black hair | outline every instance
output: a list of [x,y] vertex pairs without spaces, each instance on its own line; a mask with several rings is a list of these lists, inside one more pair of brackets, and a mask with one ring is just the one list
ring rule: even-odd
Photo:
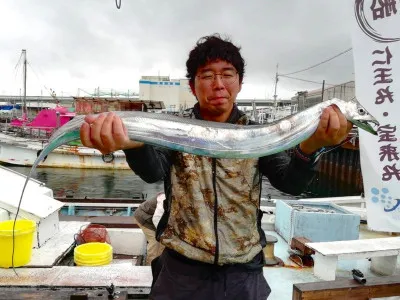
[[205,66],[207,63],[218,60],[223,60],[233,65],[236,69],[239,75],[239,81],[242,83],[245,71],[245,62],[240,53],[240,47],[233,44],[229,38],[222,38],[218,33],[212,35],[201,37],[197,42],[195,47],[190,51],[188,59],[186,63],[187,72],[186,76],[189,80],[189,84],[194,84],[194,79],[199,68]]

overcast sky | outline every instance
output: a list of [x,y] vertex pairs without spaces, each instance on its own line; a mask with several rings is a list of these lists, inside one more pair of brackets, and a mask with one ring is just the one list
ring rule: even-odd
[[[78,88],[92,93],[97,86],[104,90],[139,91],[138,81],[142,75],[168,75],[172,78],[185,78],[185,64],[188,53],[199,37],[216,32],[230,36],[233,42],[241,47],[247,65],[243,88],[238,98],[269,98],[273,96],[274,79],[277,63],[282,74],[302,69],[331,57],[351,47],[351,36],[353,12],[350,0],[232,0],[228,1],[206,0],[199,1],[185,0],[122,0],[121,10],[116,8],[115,0],[0,0],[0,94],[19,94],[22,87],[22,67],[16,68],[22,49],[26,49],[29,63],[27,95],[47,95],[51,88],[59,95],[77,96]],[[352,51],[312,70],[292,76],[319,82],[325,79],[328,84],[336,84],[354,80]],[[278,98],[292,97],[298,90],[319,89],[321,85],[281,78],[278,85]]]

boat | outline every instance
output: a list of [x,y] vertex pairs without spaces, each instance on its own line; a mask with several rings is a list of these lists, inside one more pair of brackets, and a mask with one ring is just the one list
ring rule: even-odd
[[9,102],[0,102],[0,121],[6,121],[10,119],[12,119],[13,116],[18,115],[21,111],[21,105],[17,104],[13,104]]
[[[22,203],[19,216],[35,220],[38,227],[32,251],[32,258],[27,265],[14,269],[0,268],[0,296],[4,299],[31,299],[34,295],[43,299],[116,299],[148,299],[152,280],[151,267],[143,265],[146,249],[145,236],[129,214],[114,216],[63,215],[59,212],[70,205],[91,207],[114,207],[135,209],[144,199],[126,202],[115,199],[76,199],[69,197],[62,199],[54,198],[51,190],[44,183],[31,179]],[[307,299],[311,292],[319,299],[346,299],[343,295],[343,289],[348,296],[362,294],[366,297],[394,296],[400,295],[400,283],[399,268],[394,271],[394,275],[378,275],[371,270],[373,254],[368,253],[363,256],[358,253],[352,256],[348,253],[344,260],[340,259],[334,269],[334,279],[323,280],[313,265],[320,257],[316,249],[325,243],[309,241],[305,238],[297,235],[302,228],[319,229],[314,227],[309,227],[318,215],[324,214],[324,218],[330,217],[325,223],[330,229],[323,232],[325,237],[337,236],[337,231],[343,224],[343,219],[336,218],[345,216],[355,222],[354,232],[359,238],[352,241],[330,241],[334,244],[341,245],[347,242],[376,243],[377,249],[383,241],[399,241],[400,238],[387,233],[369,231],[361,215],[352,212],[346,208],[362,206],[363,198],[342,197],[338,198],[312,199],[297,201],[274,199],[262,199],[261,208],[264,212],[262,227],[267,237],[268,244],[264,250],[266,262],[263,272],[272,289],[269,299],[275,300],[298,299]],[[113,258],[110,264],[102,266],[77,266],[74,262],[75,237],[91,223],[106,228],[113,251]],[[0,220],[11,219],[15,214],[21,190],[26,177],[14,171],[0,166],[0,177],[6,179],[0,182],[1,191],[0,199]],[[292,207],[298,209],[299,203],[304,207],[314,207],[314,211],[310,210],[291,218],[287,216],[284,208]],[[390,256],[396,255],[396,263],[400,265],[400,246],[396,249],[391,249]],[[305,217],[302,225],[293,220]],[[289,243],[287,236],[290,232],[295,233]],[[351,230],[344,230],[341,234],[348,235]],[[360,277],[353,270],[357,270],[364,275]],[[337,210],[323,212],[322,209]]]
[[[92,221],[85,220],[64,220],[58,215],[64,203],[55,199],[52,190],[46,187],[44,183],[31,178],[28,184],[18,216],[35,221],[37,225],[30,262],[25,266],[16,268],[14,273],[12,268],[0,268],[0,299],[29,299],[34,295],[42,299],[74,299],[83,293],[94,296],[98,299],[108,299],[109,294],[118,295],[120,299],[127,299],[128,294],[135,297],[139,295],[141,299],[146,299],[148,294],[152,279],[150,267],[142,266],[143,257],[146,246],[145,237],[131,217],[127,217],[122,221],[121,217],[117,221],[113,218],[105,220],[101,223],[107,226],[107,232],[113,248],[113,259],[112,264],[98,267],[80,267],[74,266],[73,251],[76,245],[75,241],[76,235]],[[0,187],[3,191],[0,196],[0,221],[13,219],[16,213],[21,192],[26,176],[0,165]],[[119,289],[123,286],[124,290]]]
[[[62,106],[57,106],[53,109],[42,109],[32,121],[28,121],[21,119],[15,119],[4,129],[0,133],[0,163],[25,166],[32,166],[39,153],[43,150],[49,138],[54,131],[65,124],[76,115],[68,111],[68,109]],[[48,155],[48,156],[40,165],[40,167],[82,168],[101,169],[129,169],[123,151],[118,151],[104,156],[99,150],[84,147],[78,143],[73,144],[63,145]]]
[[[50,153],[47,157],[38,167],[76,168],[93,169],[129,169],[123,151],[117,151],[111,154],[104,155],[97,150],[75,145],[64,145]],[[8,135],[0,132],[0,162],[6,165],[8,164],[24,166],[32,166],[36,158],[45,145],[44,141],[17,137]]]
[[[52,108],[42,108],[32,120],[28,118],[28,114],[26,104],[26,89],[24,91],[22,110],[22,115],[8,123],[1,124],[0,137],[0,163],[24,166],[32,166],[39,153],[43,150],[49,138],[54,131],[62,126],[75,117],[76,113],[65,107],[57,104]],[[78,142],[65,145],[50,153],[46,159],[38,167],[82,168],[95,169],[129,169],[123,151],[118,151],[105,155],[95,149],[91,149],[84,147]],[[24,73],[26,74],[26,50],[23,50]]]

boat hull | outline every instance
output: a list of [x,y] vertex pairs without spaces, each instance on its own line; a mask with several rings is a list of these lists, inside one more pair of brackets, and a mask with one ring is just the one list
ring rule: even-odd
[[[46,159],[38,167],[78,168],[89,169],[129,169],[123,151],[118,151],[112,154],[113,155],[103,156],[98,150],[77,146],[62,146],[50,153]],[[39,152],[43,149],[44,145],[40,141],[29,139],[10,136],[4,134],[0,134],[0,162],[8,164],[24,166],[32,166]]]

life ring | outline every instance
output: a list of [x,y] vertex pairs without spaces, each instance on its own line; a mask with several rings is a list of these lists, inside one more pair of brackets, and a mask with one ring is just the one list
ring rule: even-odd
[[111,152],[112,153],[104,154],[103,153],[102,158],[103,162],[108,163],[112,163],[114,161],[115,157],[113,153]]

